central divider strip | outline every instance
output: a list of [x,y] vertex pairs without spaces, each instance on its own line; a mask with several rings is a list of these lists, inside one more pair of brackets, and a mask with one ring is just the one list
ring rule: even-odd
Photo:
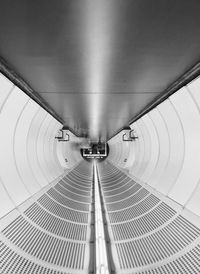
[[100,274],[108,274],[109,272],[108,262],[108,258],[106,246],[106,242],[104,230],[103,212],[101,203],[100,190],[98,175],[97,168],[97,163],[95,159],[93,163],[94,169],[93,167],[94,173],[94,182],[95,202],[95,255],[96,253],[95,273]]

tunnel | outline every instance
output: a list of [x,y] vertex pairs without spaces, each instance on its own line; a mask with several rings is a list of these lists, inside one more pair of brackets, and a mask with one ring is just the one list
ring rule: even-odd
[[200,273],[200,60],[200,1],[92,0],[70,0],[12,1],[1,2],[0,17],[0,242],[0,274],[195,274]]

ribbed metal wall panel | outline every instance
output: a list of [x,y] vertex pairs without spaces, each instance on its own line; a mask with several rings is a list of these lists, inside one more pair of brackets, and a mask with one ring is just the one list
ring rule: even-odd
[[[0,243],[1,261],[0,266],[1,272],[5,274],[16,273],[37,273],[44,274],[51,273],[55,274],[78,273],[88,273],[89,269],[90,256],[91,220],[91,210],[93,182],[93,168],[91,164],[83,161],[75,167],[72,171],[68,171],[60,180],[46,187],[36,195],[18,207],[18,209],[11,212],[0,221]],[[70,188],[70,192],[75,194],[69,197],[63,192],[56,188],[59,184],[68,194],[68,188]],[[82,173],[84,182],[81,181]]]
[[[200,86],[200,78],[196,78],[190,83],[176,92],[154,109],[132,124],[131,128],[135,130],[139,138],[132,142],[122,142],[122,132],[109,141],[110,149],[110,154],[108,159],[117,166],[127,169],[133,176],[174,200],[183,206],[191,210],[195,214],[200,215],[200,206],[198,196],[200,189],[200,174],[199,170],[200,154]],[[132,152],[127,154],[127,145]],[[126,164],[123,163],[126,158]]]
[[[131,175],[126,175],[125,171],[117,168],[107,161],[98,165],[99,176],[102,189],[103,199],[105,206],[107,223],[112,253],[116,269],[116,273],[173,273],[200,273],[200,265],[198,261],[200,254],[199,243],[200,245],[200,218],[177,203],[166,197],[146,184],[140,182]],[[115,181],[116,175],[121,178],[121,183]],[[124,176],[129,178],[128,183],[124,183]],[[188,266],[188,260],[190,260],[190,264]]]
[[[67,155],[71,156],[71,144],[61,144],[54,138],[62,125],[17,87],[12,84],[6,77],[0,74],[0,126],[1,128],[0,141],[0,199],[2,202],[0,210],[0,218],[39,191],[44,187],[58,178],[67,169],[69,169],[76,165],[81,159],[80,153],[74,152],[74,158],[69,159]],[[72,133],[72,139],[75,138]],[[67,157],[68,161],[64,161]],[[61,155],[61,149],[63,150]]]

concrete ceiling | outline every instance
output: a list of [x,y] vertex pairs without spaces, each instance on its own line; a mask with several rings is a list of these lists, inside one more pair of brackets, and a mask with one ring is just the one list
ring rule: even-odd
[[200,1],[168,0],[58,0],[53,1],[49,0],[19,1],[6,0],[1,2],[0,15],[0,54],[29,85],[62,117],[66,124],[80,134],[87,133],[93,141],[99,138],[108,139],[131,120],[172,83],[200,59]]

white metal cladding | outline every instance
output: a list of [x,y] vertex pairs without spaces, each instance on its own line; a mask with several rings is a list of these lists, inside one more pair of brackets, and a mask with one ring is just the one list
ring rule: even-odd
[[[47,185],[63,174],[66,169],[75,166],[81,160],[81,156],[74,152],[74,158],[67,156],[70,151],[70,145],[65,143],[61,145],[55,140],[55,136],[58,130],[62,125],[17,87],[4,76],[0,73],[0,85],[1,89],[0,96],[0,126],[1,128],[0,141],[0,200],[2,201],[0,209],[0,217],[2,217],[24,201],[31,197]],[[61,146],[63,151],[59,151]],[[68,149],[64,149],[67,145]],[[64,160],[68,158],[67,162]]]
[[[89,245],[91,231],[90,231],[92,192],[93,172],[92,165],[86,162],[81,162],[76,168],[66,174],[63,179],[53,184],[52,186],[45,189],[33,201],[19,207],[19,211],[16,211],[4,217],[1,226],[0,240],[1,242],[1,258],[3,259],[1,265],[1,271],[6,274],[15,273],[39,273],[43,274],[50,273],[56,274],[77,273],[88,273],[90,256],[89,255],[90,243]],[[62,189],[66,188],[70,188],[71,193],[76,195],[69,198],[65,193],[55,188],[62,183]],[[83,176],[84,184],[79,180]]]
[[[131,127],[136,131],[139,138],[134,142],[122,142],[120,133],[109,141],[110,149],[109,161],[120,167],[125,168],[136,178],[157,190],[180,204],[200,216],[200,205],[199,201],[200,187],[200,168],[199,170],[200,157],[200,78],[196,78],[190,83],[179,90],[154,109],[132,124]],[[124,149],[125,145],[132,149],[132,154],[127,154],[127,149]],[[124,158],[127,158],[126,165],[124,163]]]
[[[122,132],[109,141],[110,153],[107,162],[98,165],[101,187],[105,206],[112,253],[117,272],[121,274],[140,273],[200,273],[200,204],[199,200],[200,192],[199,173],[200,153],[200,80],[198,77],[130,126],[136,131],[139,138],[133,142],[122,142]],[[55,135],[62,125],[18,88],[2,75],[0,75],[0,84],[1,88],[0,99],[0,200],[3,201],[0,208],[1,227],[0,246],[3,273],[35,273],[47,274],[88,273],[89,251],[91,213],[92,191],[92,165],[80,161],[80,154],[71,147],[70,142],[63,143],[55,141]],[[130,177],[122,171],[129,171]],[[72,134],[72,141],[76,138]]]
[[[110,187],[115,185],[115,175],[120,173],[124,175],[124,171],[119,170],[109,162],[105,162],[98,165],[99,175],[100,181],[102,185],[102,190],[108,224],[108,228],[112,249],[112,255],[115,263],[116,273],[184,273],[200,273],[200,266],[199,262],[200,252],[199,246],[200,242],[200,219],[195,217],[195,215],[188,211],[185,215],[185,210],[179,205],[162,195],[148,186],[132,179],[126,184],[121,179],[121,185],[117,183],[117,189],[122,191],[114,192],[114,188],[109,191]],[[132,178],[132,175],[126,177]],[[135,188],[138,184],[139,188]],[[126,191],[126,196],[123,195]]]

